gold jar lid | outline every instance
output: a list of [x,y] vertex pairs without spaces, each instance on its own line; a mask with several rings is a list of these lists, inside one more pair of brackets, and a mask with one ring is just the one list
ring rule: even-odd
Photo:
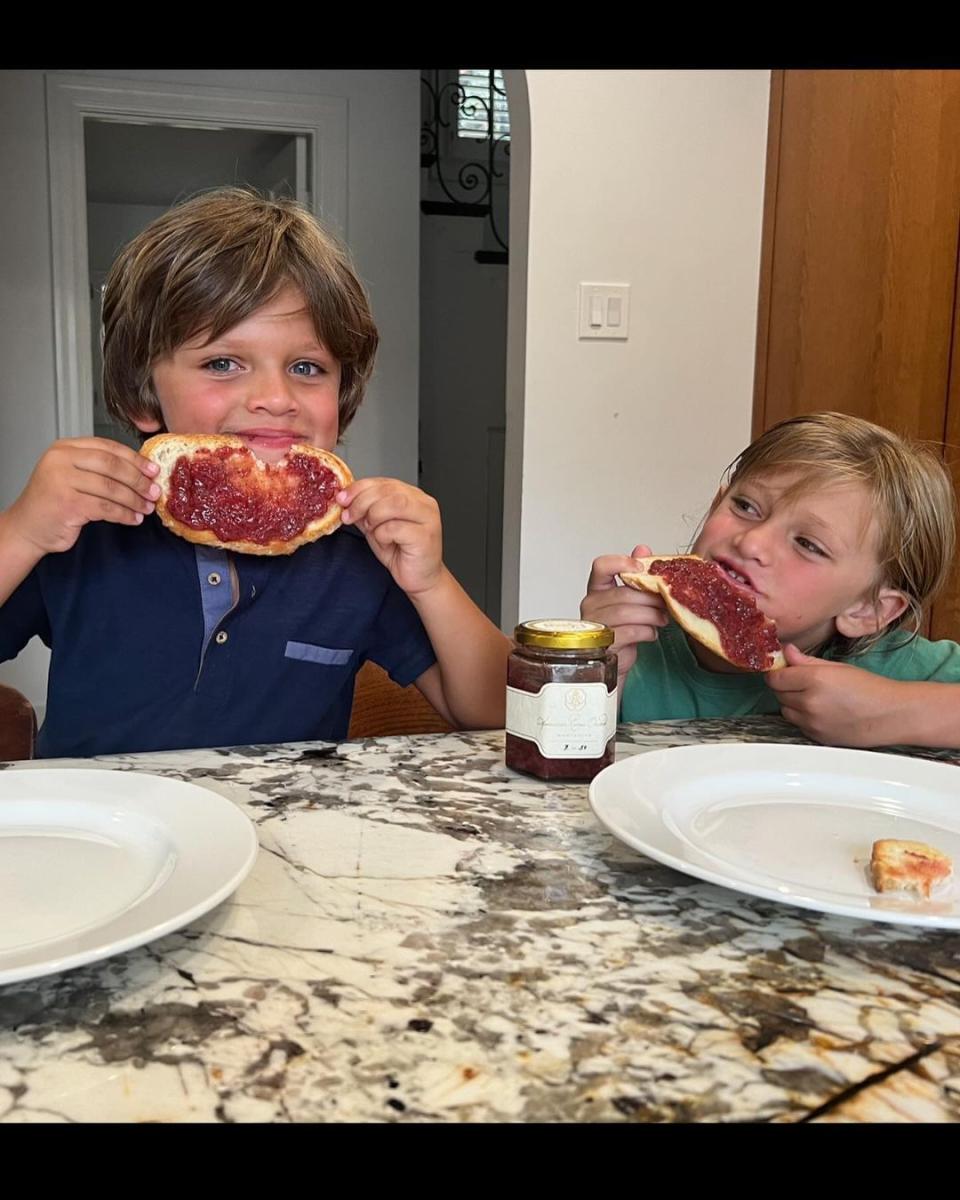
[[614,632],[607,625],[590,621],[559,619],[541,619],[523,622],[517,626],[514,632],[514,639],[519,645],[562,650],[601,649],[611,645],[614,639]]

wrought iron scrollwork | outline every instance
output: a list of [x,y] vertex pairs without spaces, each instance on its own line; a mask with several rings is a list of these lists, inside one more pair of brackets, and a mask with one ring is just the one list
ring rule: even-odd
[[[494,202],[494,181],[508,175],[510,148],[509,134],[495,132],[495,101],[498,96],[505,100],[506,92],[497,84],[495,70],[488,71],[488,96],[484,97],[468,93],[457,77],[444,83],[439,70],[424,72],[421,77],[424,93],[425,118],[421,127],[421,166],[434,168],[436,181],[448,201],[422,205],[424,212],[456,212],[462,215],[486,216],[495,241],[507,252],[509,246],[499,230]],[[487,137],[478,143],[483,159],[464,162],[458,166],[447,151],[448,140],[457,137],[458,119],[461,115],[468,118],[480,118],[487,131]]]

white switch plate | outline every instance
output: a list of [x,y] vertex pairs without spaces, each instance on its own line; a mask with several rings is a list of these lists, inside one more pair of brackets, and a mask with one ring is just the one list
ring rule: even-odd
[[[581,282],[579,286],[579,339],[610,339],[627,340],[629,332],[629,302],[630,284],[610,284]],[[620,300],[619,319],[616,324],[609,323],[612,315],[616,321],[616,304],[611,314],[609,302],[612,298]]]

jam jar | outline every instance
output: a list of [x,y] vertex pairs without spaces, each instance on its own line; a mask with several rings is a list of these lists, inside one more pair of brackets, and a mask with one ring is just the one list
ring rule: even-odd
[[508,767],[547,780],[589,780],[613,762],[617,717],[617,658],[609,649],[615,634],[607,625],[581,620],[541,619],[520,623],[513,634],[516,645],[509,659],[507,681],[505,762]]

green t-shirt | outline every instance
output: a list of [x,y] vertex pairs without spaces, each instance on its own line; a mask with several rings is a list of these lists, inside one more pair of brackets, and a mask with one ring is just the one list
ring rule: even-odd
[[[639,644],[637,660],[627,676],[622,694],[620,721],[628,722],[701,718],[720,718],[780,712],[779,700],[760,673],[722,673],[705,670],[697,661],[681,628],[672,622],[661,631],[657,642]],[[960,682],[960,644],[946,640],[932,642],[919,636],[904,644],[905,634],[896,631],[886,636],[867,652],[846,662],[893,680]]]

